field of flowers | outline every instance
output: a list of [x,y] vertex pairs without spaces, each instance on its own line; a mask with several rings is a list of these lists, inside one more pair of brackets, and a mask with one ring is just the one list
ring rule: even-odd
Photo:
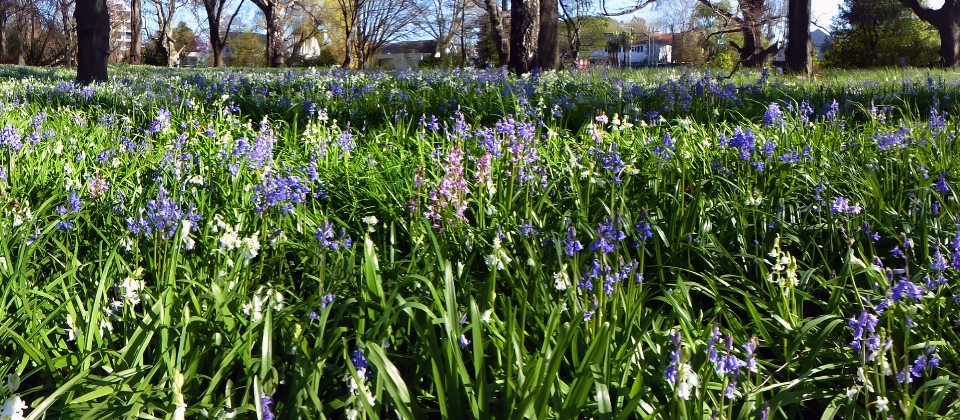
[[0,419],[77,418],[355,418],[960,419],[960,202],[960,147],[954,115],[960,115],[960,73],[911,70],[842,74],[808,80],[747,72],[731,79],[687,71],[548,73],[517,78],[499,70],[396,74],[347,72],[339,69],[274,71],[113,68],[108,85],[74,86],[71,71],[0,67],[0,377]]

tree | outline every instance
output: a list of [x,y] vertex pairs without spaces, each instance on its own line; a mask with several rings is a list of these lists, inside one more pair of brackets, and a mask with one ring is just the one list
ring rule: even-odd
[[505,24],[506,16],[505,17],[507,1],[503,0],[503,7],[498,6],[496,0],[483,0],[482,5],[489,20],[489,25],[485,27],[493,41],[495,47],[499,58],[498,65],[505,65],[508,63],[510,54],[509,31]]
[[800,74],[808,74],[812,72],[812,52],[809,27],[811,18],[811,0],[788,0],[788,35],[787,46],[785,56],[785,64],[788,72]]
[[364,68],[368,60],[383,46],[406,36],[414,21],[415,10],[411,0],[337,0],[338,10],[346,46],[346,56],[344,62],[344,67],[353,68]]
[[267,62],[270,67],[285,67],[285,61],[286,49],[284,43],[284,29],[283,20],[289,8],[294,4],[289,0],[251,0],[259,9],[262,13],[265,20],[266,32],[266,50]]
[[783,18],[782,15],[771,13],[772,8],[765,4],[765,0],[739,0],[738,5],[739,11],[733,11],[719,3],[709,0],[698,0],[704,5],[710,8],[724,19],[724,29],[710,35],[713,36],[728,33],[740,33],[743,38],[743,46],[733,42],[728,43],[737,51],[740,58],[739,64],[749,67],[763,67],[779,48],[779,44],[775,43],[764,47],[765,39],[763,35],[763,27]]
[[77,44],[78,48],[77,61],[77,82],[85,85],[95,81],[100,82],[107,82],[107,60],[109,53],[109,43],[110,21],[106,0],[77,0],[74,15],[77,25]]
[[899,0],[902,4],[909,8],[922,20],[932,25],[939,32],[940,44],[939,53],[942,67],[956,68],[960,66],[960,0],[944,0],[942,7],[938,9],[927,8],[920,0]]
[[636,37],[636,30],[632,27],[627,27],[619,34],[619,38],[620,44],[623,49],[624,53],[624,67],[632,67],[632,45]]
[[141,43],[143,30],[142,11],[142,4],[141,0],[130,0],[130,18],[131,40],[129,58],[130,65],[131,64],[137,65],[142,63]]
[[558,0],[540,0],[540,10],[536,66],[544,70],[551,69],[557,70],[560,69],[560,58],[558,41],[559,39],[559,9]]
[[173,34],[174,28],[173,21],[178,5],[178,0],[148,0],[154,8],[158,26],[157,32],[160,43],[167,52],[167,67],[174,67],[179,61],[179,54]]
[[461,36],[465,28],[468,14],[473,5],[469,0],[419,0],[413,4],[417,15],[413,22],[415,26],[434,38],[436,45],[435,53],[446,54],[449,50],[457,36]]
[[251,28],[242,28],[237,32],[231,33],[228,42],[230,47],[231,55],[229,66],[238,67],[263,67],[267,65],[266,58],[267,44],[263,35],[251,32]]
[[539,0],[511,0],[510,48],[508,66],[510,70],[518,74],[525,74],[532,70],[536,65],[535,61],[539,35],[539,17],[540,7]]
[[204,7],[209,32],[208,36],[210,43],[214,67],[224,67],[223,51],[227,42],[227,37],[230,31],[232,25],[243,4],[243,0],[241,0],[237,3],[236,8],[228,18],[225,26],[221,28],[221,23],[225,17],[224,12],[231,0],[200,0]]
[[[608,17],[602,16],[581,16],[581,17],[564,18],[564,24],[567,29],[566,34],[561,43],[561,49],[566,58],[574,61],[585,54],[589,54],[593,51],[606,49],[607,34],[617,31],[618,27],[617,22]],[[569,22],[574,19],[576,22]]]
[[924,66],[935,65],[938,60],[935,30],[932,26],[920,20],[908,9],[896,0],[846,0],[842,5],[831,29],[834,41],[823,57],[827,66],[852,68],[896,66],[902,61],[913,65]]

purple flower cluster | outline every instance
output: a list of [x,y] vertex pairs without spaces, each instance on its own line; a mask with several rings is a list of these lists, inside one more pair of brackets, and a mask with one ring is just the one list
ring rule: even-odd
[[669,335],[671,341],[674,346],[674,350],[669,355],[670,362],[666,369],[665,375],[666,379],[671,385],[675,385],[677,382],[680,365],[681,339],[681,335],[680,331],[672,331]]
[[273,399],[264,392],[261,397],[260,402],[263,412],[263,420],[275,420],[276,416],[272,410],[274,403]]
[[665,133],[661,144],[654,147],[653,151],[655,156],[661,159],[660,165],[663,165],[664,161],[670,160],[675,154],[675,144],[674,140],[670,137],[669,133]]
[[729,139],[723,134],[719,142],[720,146],[737,149],[739,158],[745,161],[750,161],[756,149],[756,139],[750,129],[744,131],[739,127],[735,128],[733,137]]
[[445,225],[454,225],[467,222],[465,214],[468,204],[466,196],[470,193],[464,173],[463,150],[457,145],[446,156],[443,176],[434,189],[429,191],[424,217],[431,221],[433,229],[444,229]]
[[564,248],[565,253],[569,256],[574,256],[575,254],[583,249],[583,245],[577,240],[577,233],[575,228],[568,222],[567,231],[567,235],[561,242]]
[[0,147],[4,147],[15,152],[21,150],[23,146],[21,135],[15,127],[7,125],[0,132]]
[[158,111],[156,116],[144,133],[147,138],[155,134],[163,131],[170,127],[172,114],[165,108],[160,108]]
[[907,384],[912,382],[912,378],[921,378],[924,371],[930,371],[939,367],[939,359],[936,355],[937,346],[928,346],[925,350],[924,354],[920,355],[912,364],[906,364],[903,370],[897,373],[897,379],[902,384]]
[[620,227],[622,223],[619,215],[613,219],[607,218],[597,228],[598,240],[590,245],[588,249],[605,254],[612,252],[616,249],[616,245],[626,238],[626,234]]
[[902,126],[899,130],[892,132],[882,133],[872,136],[880,151],[885,151],[893,149],[905,149],[911,140],[911,129]]
[[156,198],[148,201],[146,207],[140,209],[136,215],[127,217],[127,227],[133,235],[151,236],[157,234],[166,239],[170,239],[174,237],[183,220],[189,220],[194,223],[193,229],[196,229],[196,223],[200,221],[200,216],[196,214],[193,204],[189,204],[185,212],[181,207],[181,203],[174,199],[167,196],[167,190],[161,184]]
[[877,329],[879,318],[875,315],[865,310],[858,317],[852,318],[848,321],[848,326],[853,329],[851,346],[862,358],[862,360],[868,360],[874,358],[883,347],[891,341],[888,339],[883,343]]
[[861,213],[862,209],[859,203],[855,204],[851,206],[849,200],[841,196],[836,198],[832,204],[830,209],[833,214],[851,215],[855,215]]
[[721,376],[730,378],[728,385],[724,392],[724,397],[729,400],[736,400],[735,392],[738,384],[738,379],[742,368],[746,368],[752,372],[757,372],[757,364],[755,358],[755,352],[757,345],[757,341],[756,337],[751,338],[744,346],[746,353],[746,360],[742,360],[733,353],[733,336],[729,335],[724,338],[724,344],[725,354],[721,355],[717,349],[717,344],[723,337],[720,333],[718,326],[714,325],[712,329],[711,335],[707,343],[707,354],[708,360],[714,367],[715,372]]
[[937,182],[933,184],[933,189],[937,192],[942,196],[947,195],[951,190],[946,180],[947,171],[941,172]]
[[[318,229],[314,236],[320,243],[321,247],[336,251],[342,248],[347,249],[351,247],[353,242],[351,238],[347,236],[345,230],[341,228],[339,237],[335,239],[333,226],[329,221],[325,219],[322,227]],[[331,299],[332,303],[332,295],[328,295]]]
[[262,183],[253,187],[253,200],[256,205],[256,212],[261,213],[268,209],[277,208],[280,214],[285,215],[293,213],[296,204],[303,204],[311,194],[311,189],[307,187],[300,176],[289,173],[272,172],[265,176]]
[[762,122],[764,126],[769,127],[781,127],[784,123],[784,115],[778,103],[770,103],[767,109],[762,118]]
[[268,122],[264,121],[261,125],[260,131],[252,144],[246,137],[242,137],[236,140],[232,148],[229,152],[224,150],[220,152],[221,163],[226,165],[230,173],[235,176],[239,173],[241,166],[245,164],[257,169],[261,169],[272,164],[274,157],[273,152],[277,141],[271,128]]

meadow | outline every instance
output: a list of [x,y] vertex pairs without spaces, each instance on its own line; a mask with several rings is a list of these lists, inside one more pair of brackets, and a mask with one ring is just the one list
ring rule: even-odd
[[255,70],[112,68],[109,84],[78,87],[70,70],[0,67],[0,377],[0,419],[46,418],[251,419],[335,418],[960,419],[960,335],[960,152],[955,115],[960,115],[960,72],[901,69],[799,78],[744,71],[730,79],[692,70],[562,72],[515,77],[500,69],[402,73],[350,72],[341,69]]

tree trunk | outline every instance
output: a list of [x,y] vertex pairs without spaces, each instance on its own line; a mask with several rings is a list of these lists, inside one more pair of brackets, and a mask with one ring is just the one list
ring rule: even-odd
[[812,54],[810,42],[810,33],[809,29],[811,14],[811,0],[789,0],[788,7],[788,32],[787,47],[785,55],[785,64],[788,72],[796,74],[810,74],[812,71]]
[[267,60],[270,67],[276,68],[285,67],[285,60],[284,37],[281,19],[285,11],[285,6],[278,4],[278,2],[273,1],[269,3],[270,7],[263,9],[267,25]]
[[[59,5],[62,22],[65,32],[65,39],[66,41],[63,64],[64,66],[71,67],[74,65],[73,59],[74,53],[74,28],[71,27],[72,23],[69,14],[69,4],[62,0]],[[0,47],[5,51],[5,41],[0,43]],[[4,33],[2,26],[0,26],[0,33]],[[2,14],[0,14],[0,18],[2,18]]]
[[496,3],[496,0],[485,0],[485,3],[491,25],[491,31],[497,50],[501,65],[506,64],[509,59],[509,41],[504,28],[502,11]]
[[108,9],[105,0],[77,0],[74,15],[77,26],[77,45],[78,49],[77,70],[77,81],[85,85],[91,82],[107,82],[107,61],[110,50],[109,40],[110,26]]
[[536,62],[537,44],[539,36],[539,18],[540,4],[539,0],[511,0],[511,20],[509,69],[518,74],[525,74],[531,70]]
[[7,37],[5,36],[7,28],[7,22],[9,14],[9,4],[5,1],[0,1],[0,58],[2,62],[6,62],[8,47]]
[[537,53],[539,60],[539,67],[544,70],[559,70],[561,67],[558,41],[559,37],[558,24],[559,26],[559,9],[558,0],[541,0],[540,9],[540,25],[538,39],[538,48]]
[[[955,68],[960,67],[960,44],[958,44],[958,37],[960,37],[960,23],[957,18],[960,17],[960,13],[956,13],[958,16],[952,19],[948,17],[945,19],[941,19],[941,24],[936,26],[940,37],[941,43],[940,51],[941,59],[941,65],[946,68]],[[960,7],[956,10],[960,11]]]
[[958,39],[960,35],[960,5],[957,0],[945,0],[940,9],[931,9],[922,4],[919,0],[899,0],[903,5],[909,8],[922,20],[929,23],[937,29],[941,42],[940,54],[941,58],[941,65],[946,68],[960,68],[960,45]]
[[130,26],[131,30],[131,41],[129,55],[129,64],[136,65],[142,64],[141,46],[143,29],[142,16],[142,5],[141,0],[131,0],[130,4],[131,22]]

